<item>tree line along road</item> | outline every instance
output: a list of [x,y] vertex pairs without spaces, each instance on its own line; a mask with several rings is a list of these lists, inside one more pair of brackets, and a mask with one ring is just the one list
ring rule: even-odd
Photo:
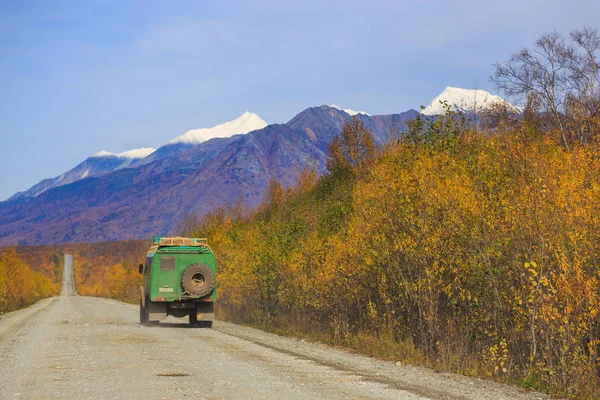
[[43,300],[33,306],[0,316],[0,399],[304,399],[548,399],[545,395],[491,382],[450,374],[437,373],[428,369],[401,365],[352,354],[317,343],[309,343],[219,321],[215,322],[214,329],[191,328],[186,319],[169,317],[165,323],[149,327],[139,326],[137,306],[106,299],[77,296],[74,289],[72,257],[66,257],[61,296]]

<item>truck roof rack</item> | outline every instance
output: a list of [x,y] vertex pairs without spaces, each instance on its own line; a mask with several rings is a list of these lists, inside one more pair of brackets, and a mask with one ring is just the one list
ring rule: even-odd
[[207,238],[199,238],[177,237],[166,237],[156,236],[153,241],[155,245],[162,246],[191,246],[208,247],[208,242]]

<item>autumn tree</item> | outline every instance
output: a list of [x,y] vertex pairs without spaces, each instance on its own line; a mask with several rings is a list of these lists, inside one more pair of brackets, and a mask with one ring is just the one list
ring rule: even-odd
[[271,178],[265,191],[263,195],[263,200],[259,208],[263,212],[268,216],[277,211],[283,202],[285,198],[285,191],[283,187],[279,181],[275,178]]
[[522,103],[538,104],[541,112],[548,116],[546,130],[555,129],[559,132],[563,145],[568,148],[576,144],[582,145],[596,139],[600,106],[600,82],[598,53],[600,49],[600,37],[596,29],[582,28],[571,32],[568,39],[556,31],[541,36],[531,49],[524,48],[512,55],[508,61],[494,64],[495,71],[489,80],[508,96],[518,100]]
[[305,168],[302,172],[299,177],[296,185],[293,190],[295,194],[300,195],[305,195],[311,191],[314,187],[317,181],[317,174],[315,168]]
[[33,271],[28,264],[23,261],[18,255],[15,249],[11,247],[0,251],[0,312],[8,311],[20,308],[28,305],[42,298],[56,294],[56,288],[52,283],[51,279],[46,276],[42,273]]
[[439,116],[423,116],[419,114],[416,118],[408,123],[408,128],[404,136],[407,142],[419,146],[423,146],[429,149],[449,151],[456,147],[460,138],[469,130],[474,128],[464,112],[457,110],[445,101],[442,104],[443,114]]
[[199,217],[195,214],[186,213],[182,218],[179,223],[176,229],[180,234],[182,236],[192,236],[192,233],[201,222]]
[[330,174],[344,173],[348,172],[355,176],[361,176],[366,172],[376,159],[377,152],[377,148],[372,135],[358,116],[353,116],[351,121],[344,122],[341,134],[334,137],[329,147],[329,157],[327,163],[327,168]]

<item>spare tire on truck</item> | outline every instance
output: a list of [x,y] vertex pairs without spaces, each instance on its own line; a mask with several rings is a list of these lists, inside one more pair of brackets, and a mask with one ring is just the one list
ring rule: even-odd
[[196,263],[188,266],[182,274],[181,283],[183,289],[191,295],[200,297],[208,295],[213,290],[215,283],[215,278],[211,268],[208,265],[200,263]]

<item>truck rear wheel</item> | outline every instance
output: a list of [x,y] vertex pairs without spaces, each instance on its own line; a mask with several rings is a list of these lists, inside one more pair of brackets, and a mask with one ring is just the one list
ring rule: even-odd
[[192,326],[200,328],[212,328],[213,322],[214,321],[199,321],[198,322],[197,315],[193,313],[189,315],[189,322]]
[[198,324],[199,327],[204,328],[212,328],[213,324],[213,321],[199,321]]
[[148,325],[149,320],[149,316],[146,308],[142,306],[142,302],[140,299],[140,324],[143,325]]
[[181,283],[183,289],[191,295],[196,296],[206,296],[213,290],[215,283],[215,278],[212,270],[208,265],[201,263],[195,263],[188,266],[182,274]]

